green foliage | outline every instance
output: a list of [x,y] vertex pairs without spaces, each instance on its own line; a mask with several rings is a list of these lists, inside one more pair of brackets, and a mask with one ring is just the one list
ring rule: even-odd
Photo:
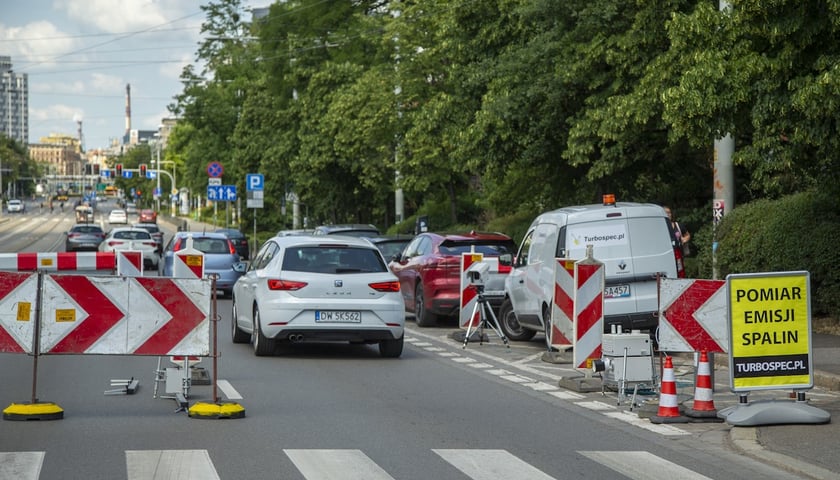
[[[713,171],[713,140],[731,132],[735,139],[735,187],[738,205],[815,188],[840,194],[840,135],[836,112],[840,95],[840,1],[775,0],[770,8],[757,0],[732,1],[732,8],[721,13],[715,0],[618,1],[614,0],[424,0],[409,2],[303,0],[273,3],[269,15],[251,25],[244,22],[242,0],[214,0],[205,6],[204,41],[198,46],[198,66],[183,71],[184,90],[171,109],[180,117],[165,158],[175,160],[179,176],[192,191],[204,191],[206,162],[217,159],[225,165],[225,180],[244,189],[245,173],[266,173],[266,209],[245,211],[243,220],[270,231],[291,227],[290,206],[284,215],[276,205],[296,195],[311,222],[371,222],[390,230],[395,218],[394,190],[404,190],[407,218],[395,230],[411,229],[417,215],[429,215],[433,230],[466,227],[504,231],[518,239],[536,214],[566,205],[599,202],[602,193],[614,193],[621,200],[661,203],[677,207],[680,221],[692,231],[698,256],[687,259],[690,272],[708,272]],[[728,268],[749,268],[756,248],[743,258],[732,258]]]
[[[836,207],[836,198],[823,192],[811,190],[784,197],[777,200],[758,200],[737,208],[725,216],[714,233],[718,242],[716,259],[720,279],[731,273],[810,271],[812,294],[812,308],[816,314],[840,315],[840,273],[835,267],[840,261],[840,251],[836,247],[836,240],[840,235],[840,214]],[[698,272],[704,277],[711,277],[712,251],[707,248],[700,251],[697,257],[698,263],[704,266]],[[711,245],[712,229],[708,227],[695,237],[699,245]]]

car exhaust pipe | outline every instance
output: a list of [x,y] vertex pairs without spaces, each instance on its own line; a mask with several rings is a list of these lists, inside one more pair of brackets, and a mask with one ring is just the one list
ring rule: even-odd
[[288,338],[293,343],[297,343],[303,341],[305,335],[301,334],[290,334]]

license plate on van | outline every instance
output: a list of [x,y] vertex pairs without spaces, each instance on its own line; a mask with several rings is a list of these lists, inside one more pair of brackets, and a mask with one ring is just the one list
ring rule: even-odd
[[621,284],[617,285],[606,286],[604,290],[604,298],[615,298],[630,297],[630,284]]

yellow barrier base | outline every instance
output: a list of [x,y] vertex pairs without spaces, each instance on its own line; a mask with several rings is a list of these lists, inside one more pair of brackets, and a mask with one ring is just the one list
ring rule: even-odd
[[63,419],[63,409],[55,403],[43,402],[28,404],[12,404],[2,411],[4,420],[50,420]]
[[245,418],[245,409],[237,403],[218,403],[220,404],[198,402],[188,409],[188,414],[190,418],[220,419],[231,418],[229,419]]

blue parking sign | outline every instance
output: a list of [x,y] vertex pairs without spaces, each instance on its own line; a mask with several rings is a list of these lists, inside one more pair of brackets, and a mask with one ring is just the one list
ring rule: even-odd
[[246,191],[260,191],[264,190],[264,176],[261,174],[246,174]]

